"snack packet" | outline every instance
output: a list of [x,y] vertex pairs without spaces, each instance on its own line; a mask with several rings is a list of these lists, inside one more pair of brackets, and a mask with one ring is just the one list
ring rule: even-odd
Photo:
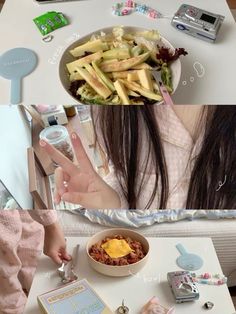
[[47,12],[47,13],[37,17],[34,19],[33,20],[36,25],[43,36],[44,36],[55,30],[64,26],[68,25],[69,23],[68,19],[60,12],[57,12],[53,11],[51,12]]
[[145,304],[141,311],[141,314],[174,314],[174,308],[168,309],[164,307],[159,303],[159,299],[157,297],[153,297],[152,299],[148,301],[149,302]]

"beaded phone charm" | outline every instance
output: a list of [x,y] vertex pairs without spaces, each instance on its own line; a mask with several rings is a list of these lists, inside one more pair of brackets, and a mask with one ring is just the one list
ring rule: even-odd
[[221,276],[220,274],[216,274],[212,275],[209,273],[205,273],[200,275],[196,275],[196,273],[191,273],[192,277],[193,277],[193,281],[201,284],[216,285],[222,285],[227,283],[227,277],[223,276],[225,275]]
[[154,9],[144,4],[139,4],[132,0],[127,0],[127,1],[114,4],[112,7],[112,11],[113,15],[121,16],[128,15],[134,12],[137,12],[142,14],[150,18],[156,19],[159,18],[164,17],[161,13]]

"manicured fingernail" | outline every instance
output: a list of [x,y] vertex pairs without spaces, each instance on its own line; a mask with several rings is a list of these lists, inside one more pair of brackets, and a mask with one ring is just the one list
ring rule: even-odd
[[39,142],[41,147],[45,147],[46,146],[46,142],[42,140],[39,141],[41,142]]
[[74,141],[77,137],[77,135],[74,131],[71,135],[71,137]]

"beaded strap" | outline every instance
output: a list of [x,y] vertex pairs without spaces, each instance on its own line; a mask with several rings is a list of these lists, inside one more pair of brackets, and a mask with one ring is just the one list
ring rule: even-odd
[[191,273],[193,280],[193,281],[201,284],[216,285],[222,285],[227,283],[227,277],[223,276],[222,276],[219,274],[212,275],[209,273],[205,273],[200,275],[196,275],[196,273]]
[[139,4],[132,0],[127,0],[123,3],[124,2],[117,3],[112,6],[112,12],[114,15],[121,16],[128,15],[134,12],[137,12],[142,14],[150,18],[156,19],[159,18],[163,17],[163,15],[161,13],[154,9],[144,4]]

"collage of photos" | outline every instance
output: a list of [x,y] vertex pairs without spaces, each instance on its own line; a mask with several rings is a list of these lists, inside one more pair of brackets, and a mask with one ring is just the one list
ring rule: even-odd
[[236,90],[234,80],[236,68],[236,0],[189,0],[185,3],[179,0],[116,1],[104,0],[32,0],[0,0],[0,123],[0,314],[202,314],[236,314]]

